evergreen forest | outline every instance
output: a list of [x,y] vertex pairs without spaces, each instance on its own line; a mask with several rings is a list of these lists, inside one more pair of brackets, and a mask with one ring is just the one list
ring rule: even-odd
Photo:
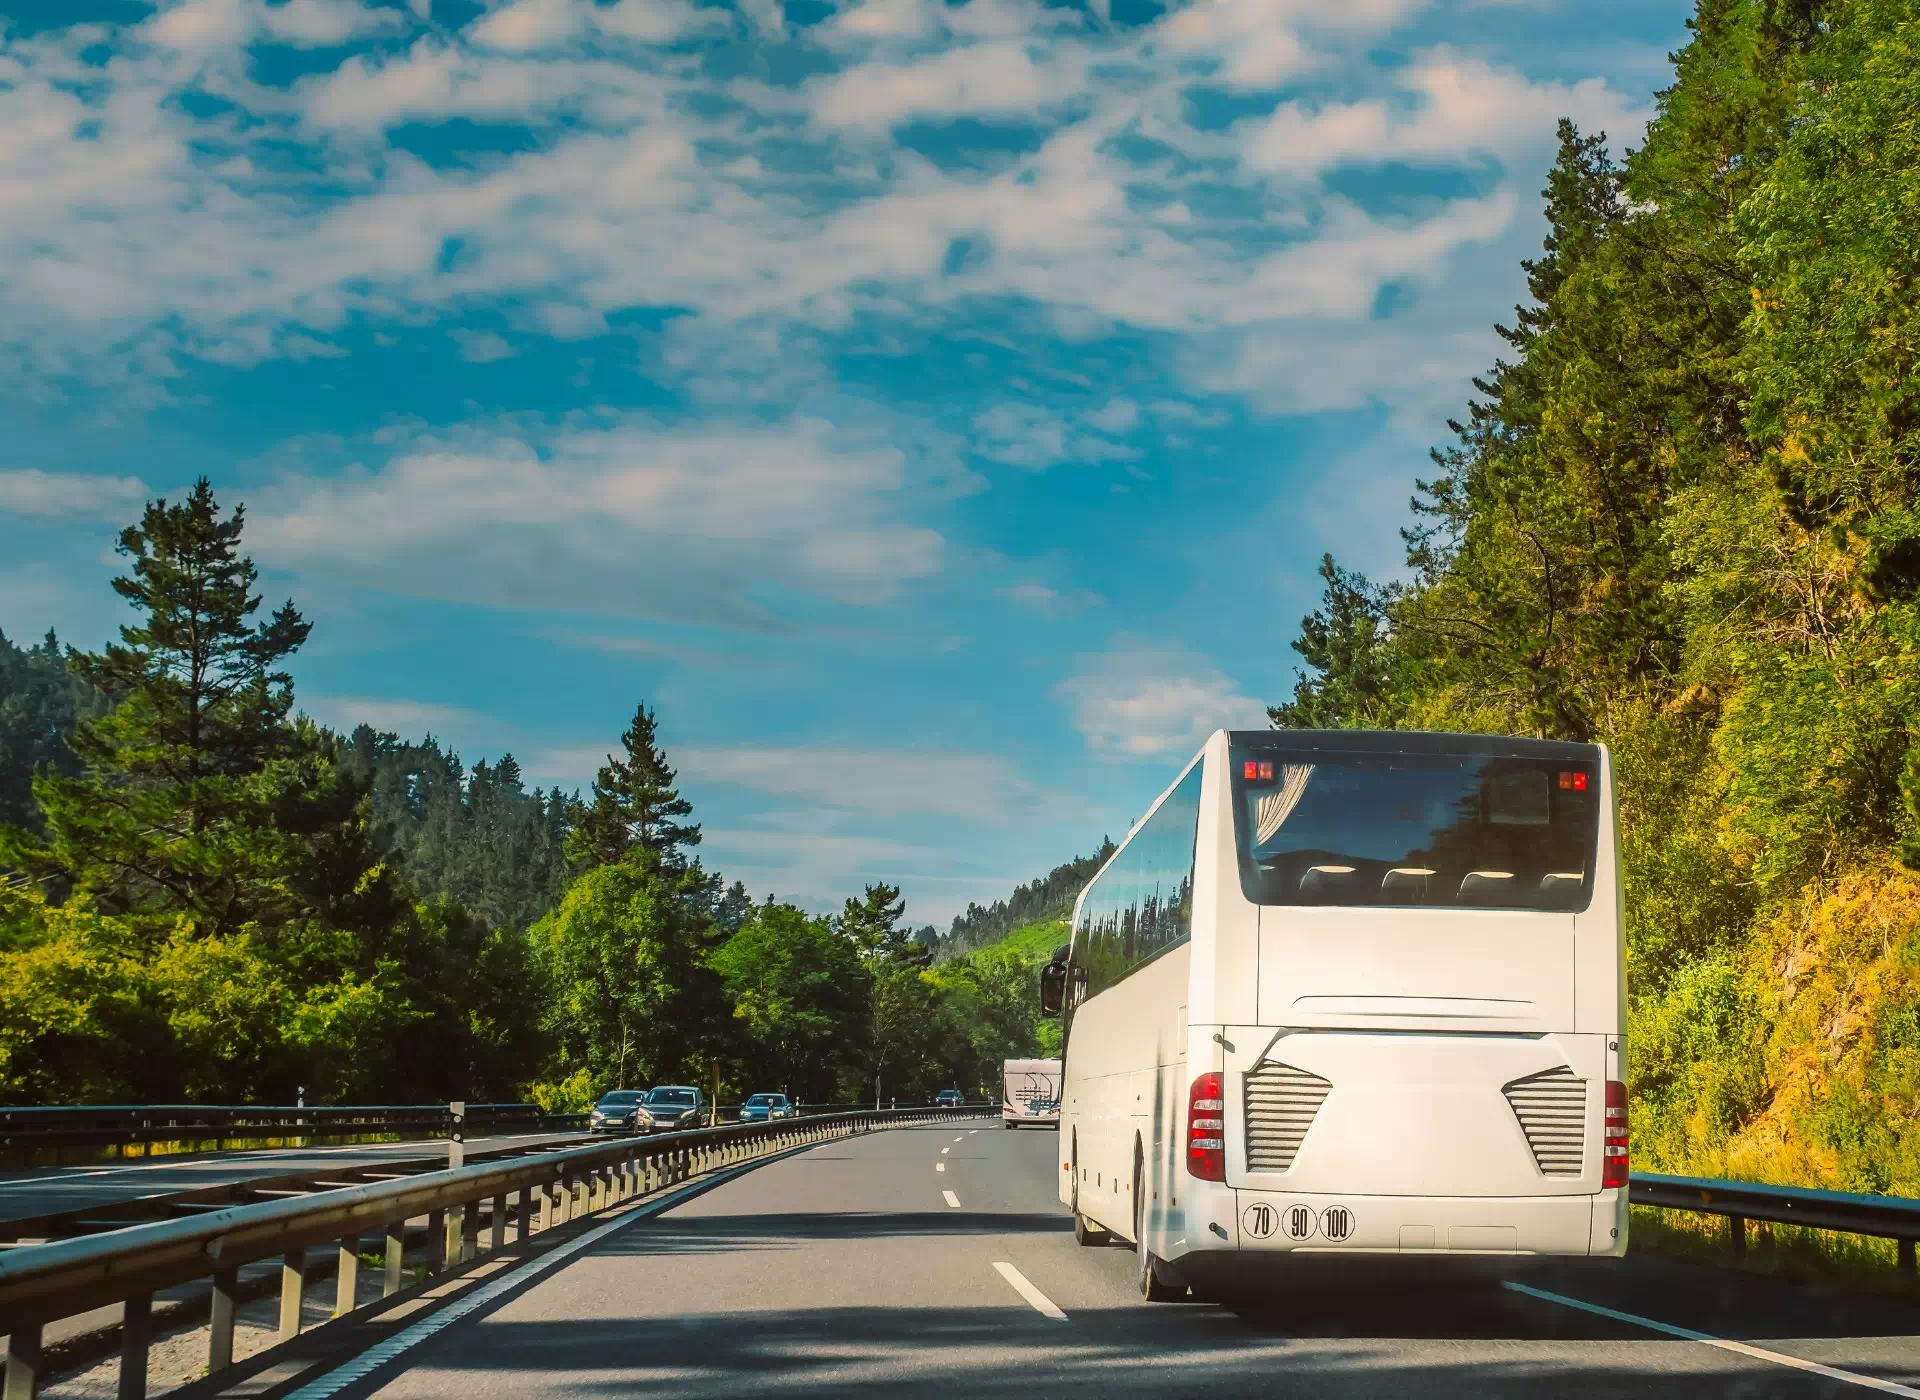
[[1498,331],[1505,345],[1412,495],[1402,580],[1380,585],[1327,557],[1323,600],[1293,643],[1307,666],[1291,697],[1270,711],[1276,726],[1461,729],[1608,743],[1618,765],[1629,927],[1629,1051],[1635,1167],[1920,1195],[1920,376],[1920,11],[1908,0],[1701,0],[1643,143],[1616,161],[1604,136],[1563,122],[1544,196],[1550,230],[1541,256],[1525,264],[1529,298]]
[[749,892],[699,860],[700,828],[657,739],[657,716],[642,703],[586,795],[529,789],[513,756],[467,766],[432,737],[327,730],[299,712],[288,666],[313,629],[290,603],[263,615],[255,566],[244,550],[244,507],[224,513],[204,479],[181,501],[154,500],[117,541],[127,566],[112,585],[134,614],[117,641],[96,654],[63,647],[54,635],[27,649],[0,637],[0,1102],[376,1103],[536,1099],[554,1109],[579,1109],[608,1087],[717,1080],[724,1098],[772,1088],[806,1102],[923,1101],[950,1085],[978,1094],[997,1084],[1000,1059],[1038,1049],[1030,962],[989,952],[931,967],[932,930],[909,931],[899,889],[876,883],[827,918]]

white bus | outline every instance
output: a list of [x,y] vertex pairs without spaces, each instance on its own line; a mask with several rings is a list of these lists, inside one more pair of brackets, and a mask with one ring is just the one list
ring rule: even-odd
[[1214,733],[1078,898],[1071,944],[1057,951],[1042,980],[1042,1008],[1065,1012],[1059,1192],[1083,1244],[1117,1235],[1135,1244],[1143,1297],[1219,1296],[1269,1277],[1300,1255],[1622,1255],[1627,1245],[1627,1132],[1623,1067],[1625,978],[1615,795],[1609,753],[1598,745],[1417,732],[1222,731]]
[[1004,1062],[1002,1118],[1004,1127],[1012,1130],[1025,1122],[1057,1127],[1060,1117],[1059,1112],[1061,1061],[1051,1059],[1009,1059]]

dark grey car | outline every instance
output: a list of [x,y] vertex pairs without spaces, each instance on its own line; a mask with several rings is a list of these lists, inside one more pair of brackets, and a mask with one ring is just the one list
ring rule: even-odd
[[704,1094],[700,1089],[689,1086],[658,1086],[649,1091],[640,1106],[642,1120],[638,1126],[641,1132],[659,1132],[678,1131],[711,1125],[711,1113]]

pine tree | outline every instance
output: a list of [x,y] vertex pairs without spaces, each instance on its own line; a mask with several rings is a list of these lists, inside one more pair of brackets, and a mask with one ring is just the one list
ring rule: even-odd
[[718,902],[715,912],[715,920],[720,931],[728,935],[738,931],[753,914],[754,906],[750,895],[742,881],[736,879],[726,890]]
[[655,853],[669,867],[684,864],[682,849],[699,845],[700,827],[680,820],[690,815],[693,807],[674,787],[676,775],[656,741],[656,716],[642,703],[622,738],[625,759],[610,755],[593,782],[593,801],[576,807],[567,846],[568,862],[578,872],[621,861],[637,847]]
[[0,633],[0,824],[40,830],[40,815],[32,794],[33,775],[45,767],[72,778],[83,770],[68,741],[78,721],[105,713],[105,699],[69,670],[57,637],[50,630],[38,646],[21,649]]
[[289,602],[257,624],[256,567],[239,550],[244,508],[222,521],[210,484],[203,477],[178,506],[158,499],[119,538],[118,551],[133,561],[132,573],[114,580],[113,588],[144,616],[101,654],[73,654],[69,663],[77,676],[117,701],[108,715],[80,723],[71,741],[85,771],[77,777],[45,772],[33,786],[48,829],[44,841],[17,830],[0,833],[0,861],[69,882],[111,912],[192,915],[203,933],[275,918],[286,898],[275,864],[274,794],[259,780],[271,762],[297,757],[299,745],[287,721],[293,698],[290,678],[280,665],[306,641],[310,627]]
[[863,899],[847,899],[839,923],[842,934],[851,940],[864,958],[900,963],[913,962],[921,953],[908,932],[900,926],[906,907],[899,888],[883,883],[866,885]]

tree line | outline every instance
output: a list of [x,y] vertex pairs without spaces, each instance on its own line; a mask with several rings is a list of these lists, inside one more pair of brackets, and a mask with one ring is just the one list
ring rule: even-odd
[[1466,729],[1609,743],[1620,773],[1629,943],[1630,1051],[1637,1163],[1674,1170],[1912,1194],[1920,1190],[1920,475],[1920,11],[1901,0],[1700,0],[1643,145],[1616,162],[1602,137],[1564,122],[1544,196],[1549,228],[1542,256],[1524,263],[1529,299],[1498,332],[1506,345],[1412,498],[1404,583],[1380,585],[1326,557],[1323,600],[1293,643],[1307,665],[1290,699],[1271,710],[1276,726]]
[[609,1087],[718,1080],[723,1095],[778,1089],[805,1101],[923,1100],[945,1086],[981,1091],[997,1079],[1000,1059],[1037,1049],[1032,967],[991,953],[931,966],[931,938],[909,932],[898,888],[874,883],[828,918],[749,892],[699,860],[700,828],[657,737],[657,716],[643,703],[585,795],[529,789],[512,755],[468,768],[431,736],[415,742],[362,725],[343,736],[298,712],[289,664],[313,630],[290,602],[262,615],[255,563],[243,553],[244,507],[225,515],[204,478],[181,501],[154,500],[117,541],[128,568],[111,583],[135,616],[101,652],[0,641],[0,1102],[80,1102],[418,1102],[520,1098],[575,1109]]

